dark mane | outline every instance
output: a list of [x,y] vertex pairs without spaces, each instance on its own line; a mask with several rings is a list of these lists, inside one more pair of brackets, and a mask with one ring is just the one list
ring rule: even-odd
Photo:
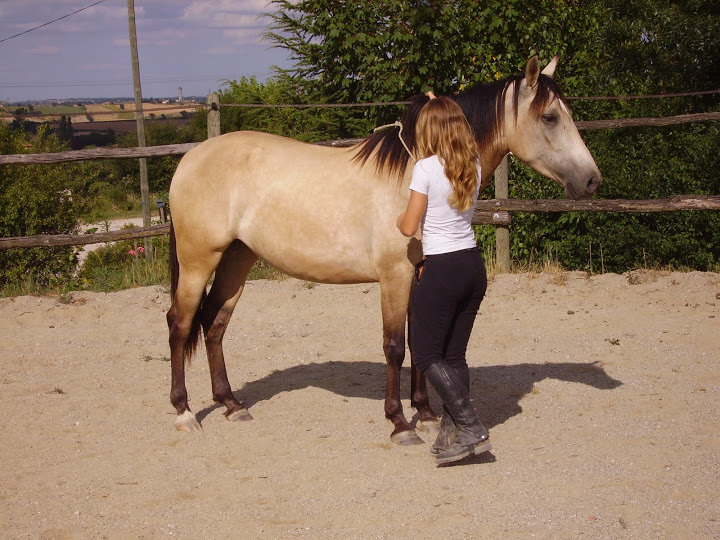
[[364,165],[377,149],[374,159],[377,174],[387,171],[389,175],[397,174],[400,178],[404,176],[410,157],[404,145],[403,140],[409,151],[414,152],[416,144],[415,131],[417,119],[421,109],[430,100],[426,95],[412,97],[400,120],[402,124],[402,142],[399,137],[400,131],[400,126],[388,127],[378,131],[369,137],[359,145],[357,153],[352,159]]
[[[505,112],[505,97],[508,90],[514,91],[513,110],[517,122],[519,102],[519,88],[525,74],[518,74],[497,82],[480,84],[460,93],[453,98],[461,107],[472,129],[481,151],[487,148],[502,135]],[[405,173],[410,157],[399,136],[400,129],[397,125],[378,131],[357,146],[357,153],[352,159],[364,165],[372,156],[378,175],[384,172],[402,178]],[[416,122],[421,109],[429,99],[424,95],[413,97],[401,118],[402,128],[402,138],[410,151],[414,152],[416,143],[415,132]],[[536,94],[530,106],[530,111],[538,114],[555,98],[565,102],[558,85],[551,77],[541,74],[538,80]]]

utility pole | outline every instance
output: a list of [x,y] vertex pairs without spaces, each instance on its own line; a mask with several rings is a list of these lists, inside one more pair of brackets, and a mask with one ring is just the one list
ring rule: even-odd
[[[145,147],[146,145],[142,105],[142,97],[138,55],[134,4],[134,0],[127,0],[128,10],[129,36],[133,77],[135,113],[137,127],[138,143],[138,147]],[[151,223],[151,219],[147,170],[147,162],[146,158],[139,158],[141,195],[143,214],[143,226],[148,227]],[[153,258],[151,241],[145,237],[144,242],[145,256],[148,263],[151,263]]]

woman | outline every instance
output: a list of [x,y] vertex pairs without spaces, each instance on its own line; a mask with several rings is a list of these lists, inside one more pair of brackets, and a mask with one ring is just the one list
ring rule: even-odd
[[421,109],[416,128],[417,154],[419,159],[413,170],[407,209],[398,217],[397,226],[404,236],[414,236],[422,224],[422,242],[425,259],[417,264],[410,302],[410,343],[414,362],[423,371],[443,402],[443,414],[439,435],[433,447],[437,464],[450,463],[491,449],[488,431],[481,423],[469,398],[469,370],[466,359],[466,351],[475,318],[487,287],[486,271],[475,241],[471,220],[479,190],[480,166],[478,149],[471,130],[460,107],[449,98],[436,98],[429,92],[430,101]]

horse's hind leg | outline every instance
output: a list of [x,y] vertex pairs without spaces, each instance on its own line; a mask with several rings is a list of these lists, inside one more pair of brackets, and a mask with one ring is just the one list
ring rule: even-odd
[[196,316],[204,295],[207,282],[220,258],[219,254],[215,257],[210,255],[198,260],[198,264],[180,267],[174,292],[172,304],[167,314],[167,321],[169,329],[169,342],[171,354],[171,385],[170,400],[175,407],[178,415],[175,423],[177,429],[181,431],[198,431],[202,429],[189,407],[185,379],[185,361],[192,356],[198,338],[197,334],[199,330],[196,325]]
[[236,239],[225,251],[215,273],[215,277],[208,296],[201,309],[200,318],[205,334],[205,341],[211,377],[213,400],[226,406],[225,416],[230,420],[250,420],[252,417],[242,402],[237,400],[233,394],[227,375],[222,344],[222,340],[235,307],[242,293],[247,276],[258,257],[244,244]]

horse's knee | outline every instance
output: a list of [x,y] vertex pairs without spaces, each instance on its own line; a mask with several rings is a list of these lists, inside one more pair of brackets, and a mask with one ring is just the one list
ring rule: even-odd
[[384,340],[383,347],[384,353],[388,362],[394,364],[401,365],[404,359],[405,353],[405,344],[404,333],[402,334],[398,334],[386,336]]

